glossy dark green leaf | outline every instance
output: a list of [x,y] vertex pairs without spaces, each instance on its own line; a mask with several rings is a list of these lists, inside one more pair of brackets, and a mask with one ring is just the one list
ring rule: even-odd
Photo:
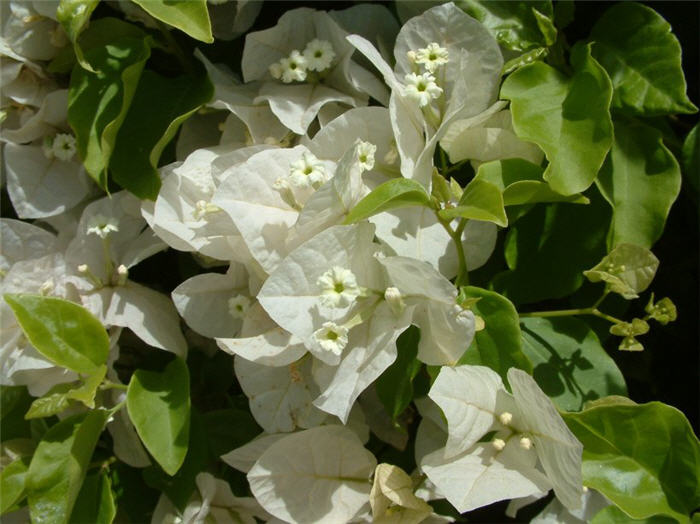
[[187,453],[190,427],[190,410],[189,373],[186,363],[181,358],[176,358],[161,372],[138,370],[134,373],[128,387],[126,400],[129,416],[139,436],[150,453],[169,475],[174,475],[182,464]]
[[548,202],[556,202],[560,201],[585,204],[589,202],[587,198],[579,194],[567,196],[554,192],[542,177],[544,169],[526,160],[517,158],[498,160],[484,163],[480,165],[475,178],[489,182],[497,186],[502,192],[504,205],[509,206]]
[[132,0],[155,18],[179,29],[196,39],[207,43],[214,42],[206,0]]
[[111,524],[116,514],[116,510],[114,498],[109,477],[103,472],[89,475],[85,478],[70,519],[70,524],[83,524],[87,523],[96,524]]
[[247,443],[262,432],[262,431],[249,411],[233,408],[218,410],[205,413],[201,417],[205,431],[211,456],[216,458],[230,451]]
[[508,223],[504,207],[503,195],[500,189],[495,185],[487,181],[480,179],[474,179],[465,187],[461,198],[456,207],[441,209],[438,214],[443,220],[451,220],[458,217],[492,222],[502,227],[506,227]]
[[569,411],[578,411],[582,409],[585,402],[611,395],[626,395],[627,391],[624,377],[611,357],[606,353],[595,334],[583,320],[571,317],[556,317],[552,318],[521,318],[521,324],[524,352],[534,364],[533,376],[542,390],[546,393],[560,410]]
[[612,106],[629,113],[648,116],[672,113],[692,113],[698,110],[686,95],[686,84],[681,65],[681,46],[671,31],[671,26],[653,9],[635,2],[620,2],[606,11],[593,28],[590,39],[594,42],[593,55],[608,72],[614,87]]
[[213,87],[206,75],[187,75],[174,78],[168,78],[150,71],[143,71],[126,117],[121,125],[109,163],[109,168],[114,181],[140,198],[156,199],[160,185],[160,178],[156,168],[163,149],[174,136],[181,124],[213,96]]
[[93,68],[84,58],[82,50],[78,42],[78,38],[87,25],[92,13],[99,3],[99,0],[61,0],[56,12],[56,17],[61,24],[73,46],[76,57],[81,66],[90,71],[94,72]]
[[34,398],[29,395],[26,386],[0,386],[0,441],[5,442],[5,441],[19,438],[28,438],[30,434],[29,422],[23,418]]
[[673,155],[664,145],[661,132],[640,122],[621,118],[614,120],[615,136],[612,149],[596,181],[601,192],[613,208],[613,218],[609,235],[609,245],[610,249],[621,243],[632,243],[649,249],[662,234],[671,207],[680,192],[681,182],[681,175],[678,163]]
[[583,271],[596,264],[606,252],[606,238],[611,213],[608,205],[595,189],[590,195],[591,203],[585,206],[560,203],[538,206],[513,224],[506,237],[505,248],[506,261],[510,269],[497,275],[493,282],[494,289],[517,304],[537,302],[542,300],[567,296],[579,288],[584,281]]
[[583,470],[584,484],[599,491],[631,517],[641,519],[656,515],[665,515],[675,518],[681,522],[688,522],[691,511],[700,506],[700,444],[685,416],[675,408],[658,402],[639,405],[602,404],[579,413],[564,414],[564,419],[571,430],[584,445],[583,458]]
[[430,197],[421,184],[413,180],[402,178],[396,178],[381,184],[365,197],[350,211],[345,220],[344,224],[352,224],[360,221],[387,210],[413,206],[430,206]]
[[17,503],[21,501],[25,493],[25,480],[30,461],[30,457],[21,457],[6,465],[0,473],[0,515],[4,514],[13,508]]
[[91,458],[96,444],[109,415],[107,410],[92,410],[87,413],[75,415],[63,420],[49,429],[40,442],[32,459],[26,477],[26,487],[30,513],[33,523],[42,524],[58,524],[68,522],[72,510],[81,488],[88,464]]
[[521,334],[518,314],[514,306],[509,300],[495,292],[472,286],[462,287],[462,295],[467,298],[479,298],[478,302],[474,303],[470,309],[484,321],[484,329],[476,332],[473,342],[460,360],[458,364],[483,365],[489,367],[498,373],[507,385],[507,371],[513,366],[532,374],[533,368],[529,358],[523,351]]
[[544,152],[549,162],[543,176],[554,191],[566,195],[571,195],[581,192],[592,184],[612,144],[613,133],[609,109],[612,92],[612,85],[604,69],[591,57],[590,46],[578,45],[572,49],[571,56],[573,76],[569,78],[550,66],[540,62],[533,63],[517,70],[506,79],[501,90],[501,96],[511,101],[511,109],[514,129],[519,138],[536,143]]
[[385,370],[376,382],[376,392],[386,411],[394,420],[403,412],[413,399],[413,381],[420,369],[421,362],[416,359],[420,337],[420,329],[414,326],[410,326],[398,338],[396,342],[397,350],[397,357],[390,367]]
[[59,298],[36,295],[15,294],[4,296],[28,339],[41,354],[56,364],[79,373],[92,374],[106,362],[109,351],[109,338],[101,322],[80,305]]
[[[97,45],[84,51],[85,58],[98,73],[93,73],[77,66],[73,70],[70,81],[68,107],[68,121],[76,136],[77,148],[86,170],[103,189],[107,189],[107,176],[106,169],[113,151],[118,131],[126,115],[138,83],[144,65],[151,53],[147,38],[131,36],[122,36],[102,45]],[[85,36],[89,42],[100,40],[93,33],[103,28],[95,24]]]
[[688,183],[693,190],[696,196],[700,195],[700,135],[698,128],[700,124],[696,124],[687,136],[684,142],[682,151],[683,165],[683,170],[685,177],[684,181]]
[[[456,4],[470,15],[482,23],[503,47],[515,51],[523,51],[547,43],[541,27],[544,26],[549,33],[553,14],[551,1],[538,1],[460,0]],[[538,18],[545,18],[550,21],[549,26],[543,22],[538,23]],[[551,40],[551,33],[548,34]]]

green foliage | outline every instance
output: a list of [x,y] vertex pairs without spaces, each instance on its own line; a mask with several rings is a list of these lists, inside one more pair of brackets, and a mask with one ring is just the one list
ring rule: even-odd
[[232,408],[220,410],[211,411],[201,415],[202,424],[204,428],[211,457],[217,458],[230,451],[247,443],[262,432],[251,413],[242,409]]
[[613,208],[613,217],[608,241],[610,248],[623,243],[632,243],[649,249],[662,234],[667,216],[680,191],[681,183],[681,175],[678,163],[672,154],[663,144],[661,132],[638,121],[615,118],[614,123],[615,136],[612,149],[596,181],[601,192]]
[[505,255],[509,270],[497,275],[493,282],[493,288],[517,304],[530,303],[552,298],[560,298],[575,292],[584,281],[582,271],[599,261],[605,252],[605,239],[609,224],[609,206],[596,194],[590,194],[591,204],[584,206],[565,204],[553,204],[538,206],[512,225],[506,237]]
[[388,413],[394,421],[403,412],[413,399],[414,393],[413,382],[421,367],[421,362],[416,359],[420,337],[420,329],[414,326],[410,326],[398,338],[396,342],[397,350],[397,357],[393,364],[387,368],[377,380],[375,384],[378,397]]
[[0,440],[3,442],[14,439],[26,437],[30,437],[30,427],[28,421],[23,418],[32,402],[32,398],[29,394],[26,387],[22,386],[0,386]]
[[101,322],[80,305],[62,299],[38,295],[10,294],[4,296],[14,313],[26,336],[39,352],[54,363],[79,373],[93,374],[106,362],[109,351],[109,339]]
[[566,195],[572,195],[586,189],[594,180],[612,144],[613,133],[609,109],[612,92],[611,82],[605,71],[591,55],[590,46],[578,45],[571,50],[571,63],[574,73],[570,78],[548,65],[541,63],[532,63],[517,70],[506,79],[501,90],[501,96],[511,101],[514,130],[522,139],[536,143],[544,151],[549,162],[543,176],[554,191]]
[[78,38],[87,25],[92,13],[99,3],[99,0],[61,0],[57,9],[56,16],[58,20],[61,24],[73,46],[74,53],[81,67],[90,71],[95,72],[90,64],[85,60]]
[[480,21],[504,48],[515,51],[524,51],[534,47],[552,44],[556,38],[556,30],[552,21],[553,13],[551,1],[506,1],[460,0],[456,4],[470,15]]
[[534,364],[533,376],[541,388],[552,400],[559,409],[566,411],[580,411],[585,402],[610,395],[626,395],[627,391],[624,377],[613,360],[608,355],[601,345],[597,337],[584,321],[571,317],[537,318],[521,318],[523,350]]
[[442,209],[437,213],[441,219],[449,221],[458,217],[492,222],[503,227],[507,227],[507,218],[505,212],[502,193],[496,185],[487,181],[479,179],[474,179],[465,187],[462,195],[456,207]]
[[70,519],[70,524],[82,524],[86,523],[103,524],[111,524],[116,514],[116,508],[109,477],[103,471],[86,476],[84,481]]
[[91,456],[100,435],[109,415],[108,411],[100,409],[69,417],[54,425],[44,436],[38,446],[29,466],[26,476],[26,490],[32,522],[52,524],[67,523],[81,488]]
[[613,6],[601,17],[592,30],[590,39],[594,42],[593,55],[607,71],[612,80],[614,89],[612,106],[626,113],[647,116],[674,113],[692,113],[698,110],[686,95],[686,83],[681,67],[681,48],[668,23],[653,9],[635,2],[622,2]]
[[648,249],[632,244],[621,244],[616,247],[596,265],[582,273],[592,282],[604,281],[611,291],[619,294],[628,299],[637,298],[639,293],[647,289],[654,277],[660,261]]
[[696,124],[694,128],[689,132],[683,144],[682,155],[684,172],[686,182],[692,187],[696,197],[700,196],[700,139],[698,131],[699,124]]
[[95,404],[94,400],[98,387],[106,375],[107,367],[103,365],[83,381],[71,383],[64,383],[56,385],[43,396],[34,401],[24,417],[28,419],[46,417],[60,413],[69,407],[72,400],[78,401],[89,408],[94,408]]
[[109,168],[114,181],[140,198],[155,200],[160,187],[160,178],[156,169],[162,151],[174,136],[180,125],[200,107],[210,99],[213,94],[213,87],[206,75],[185,75],[174,78],[167,78],[150,71],[144,71],[141,77],[125,118],[120,127],[109,163]]
[[484,329],[476,332],[474,340],[460,360],[458,364],[484,365],[489,367],[500,374],[505,383],[508,384],[507,372],[512,366],[531,373],[533,369],[531,361],[523,351],[518,313],[510,301],[497,293],[471,286],[461,288],[461,297],[469,299],[479,299],[470,306],[471,310],[484,321]]
[[700,444],[685,416],[673,407],[657,402],[642,405],[600,404],[579,413],[564,414],[567,425],[584,445],[583,458],[583,470],[584,484],[599,491],[626,513],[637,520],[655,515],[666,515],[688,523],[690,512],[700,505],[700,480],[697,473],[700,469]]
[[139,436],[150,453],[169,475],[174,475],[182,464],[187,453],[190,428],[190,404],[188,367],[182,359],[176,358],[161,372],[137,370],[132,377],[128,387],[126,400],[129,416]]
[[[98,73],[93,73],[77,66],[73,69],[69,87],[68,120],[76,136],[77,148],[86,170],[95,180],[102,189],[107,190],[107,167],[114,148],[118,131],[126,115],[137,86],[143,68],[150,55],[149,41],[138,28],[115,19],[106,18],[92,23],[81,39],[81,45],[85,46],[84,57]],[[108,30],[112,35],[109,40],[101,40],[108,37]]]
[[154,18],[179,29],[196,39],[207,43],[214,42],[206,0],[133,0]]
[[6,465],[0,473],[0,515],[4,514],[14,509],[19,502],[24,498],[25,492],[25,480],[30,461],[30,457],[21,457]]
[[360,221],[387,210],[413,206],[423,206],[430,207],[431,203],[429,195],[419,183],[409,179],[397,178],[388,181],[378,186],[358,203],[348,214],[344,222],[346,224],[352,224]]

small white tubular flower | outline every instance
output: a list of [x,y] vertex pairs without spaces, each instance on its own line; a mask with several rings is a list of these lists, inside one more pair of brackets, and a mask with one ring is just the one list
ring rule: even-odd
[[415,53],[415,62],[424,65],[425,69],[431,73],[432,73],[440,66],[448,63],[449,58],[447,49],[434,42],[429,44],[426,48],[418,49]]
[[252,301],[250,298],[243,295],[239,295],[232,297],[228,300],[228,304],[229,314],[235,319],[243,319],[252,305]]
[[55,288],[55,284],[54,279],[50,278],[45,281],[41,285],[39,290],[41,295],[45,296],[51,293]]
[[80,274],[87,274],[89,270],[88,265],[86,264],[81,264],[77,266],[77,269]]
[[375,162],[374,156],[377,149],[376,145],[369,142],[361,141],[357,146],[357,155],[358,161],[362,169],[366,171],[373,169]]
[[507,425],[511,423],[513,416],[511,413],[506,411],[506,412],[501,413],[499,416],[499,420],[503,425]]
[[282,64],[280,62],[276,62],[272,64],[271,64],[268,69],[272,77],[278,80],[282,78],[283,68]]
[[532,440],[529,438],[524,436],[520,438],[519,443],[520,447],[523,449],[527,450],[531,449],[532,445]]
[[342,353],[348,342],[348,329],[333,322],[324,322],[321,328],[313,333],[312,337],[313,343],[319,350],[330,352],[338,356]]
[[52,144],[52,152],[55,157],[63,161],[68,161],[72,159],[76,151],[76,140],[71,134],[59,133],[54,138]]
[[290,54],[289,57],[281,59],[279,63],[281,68],[281,78],[283,82],[288,83],[295,81],[304,81],[307,75],[306,60],[302,54],[297,50],[293,50]]
[[356,280],[355,276],[350,270],[335,266],[318,278],[317,284],[321,290],[320,299],[323,305],[334,308],[347,306],[351,304],[361,292]]
[[405,76],[406,84],[404,88],[407,96],[417,101],[421,108],[429,104],[431,100],[439,98],[444,91],[435,83],[435,77],[429,73],[425,73],[418,75],[414,73],[410,73]]
[[325,40],[315,39],[308,43],[303,52],[303,55],[306,61],[306,66],[308,70],[320,72],[330,67],[336,55],[332,47],[331,43]]
[[94,234],[104,239],[111,233],[119,231],[119,220],[115,217],[106,217],[100,214],[96,214],[88,220],[86,234]]
[[402,295],[398,288],[394,287],[389,287],[385,290],[384,297],[386,301],[395,315],[400,316],[406,307],[402,297]]
[[321,161],[311,153],[305,152],[302,157],[290,165],[290,174],[289,178],[290,182],[294,187],[303,188],[312,187],[316,188],[323,184],[328,178],[324,167]]

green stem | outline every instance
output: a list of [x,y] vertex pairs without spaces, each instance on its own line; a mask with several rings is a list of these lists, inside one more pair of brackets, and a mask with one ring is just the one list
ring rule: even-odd
[[128,386],[124,384],[115,383],[108,380],[106,380],[100,387],[101,390],[116,389],[121,389],[125,390],[128,389]]
[[570,309],[546,311],[542,311],[523,313],[519,313],[520,318],[535,317],[539,317],[543,318],[550,317],[574,316],[585,315],[590,315],[602,318],[616,324],[618,323],[622,323],[623,321],[612,316],[599,311],[599,310],[594,307],[590,307],[588,308]]
[[468,220],[464,218],[461,219],[456,229],[453,230],[448,221],[442,220],[436,212],[436,215],[440,223],[447,232],[454,242],[458,258],[458,274],[455,281],[455,285],[458,289],[461,286],[469,285],[469,280],[464,247],[461,239],[463,232]]

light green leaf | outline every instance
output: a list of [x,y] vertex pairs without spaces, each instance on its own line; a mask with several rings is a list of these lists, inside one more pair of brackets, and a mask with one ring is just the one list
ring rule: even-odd
[[550,66],[539,62],[522,67],[507,78],[502,87],[501,96],[511,101],[511,108],[514,130],[521,139],[534,142],[544,151],[549,163],[543,175],[554,191],[566,195],[571,195],[585,190],[594,180],[612,143],[612,125],[609,109],[612,92],[612,85],[604,69],[590,56],[590,46],[578,45],[571,50],[571,63],[574,73],[570,79]]
[[85,59],[81,48],[78,42],[78,38],[88,23],[92,13],[99,3],[99,0],[61,0],[56,12],[56,16],[73,46],[73,49],[80,66],[89,71],[95,72],[92,67]]
[[31,461],[26,477],[26,487],[30,513],[33,523],[42,524],[56,524],[67,523],[81,487],[89,461],[109,414],[107,410],[94,410],[84,414],[78,414],[65,419],[49,429],[40,442]]
[[643,519],[634,519],[630,517],[617,507],[613,505],[610,505],[597,512],[590,522],[592,524],[673,524],[677,522],[677,520],[662,516],[654,516]]
[[564,297],[578,289],[585,280],[582,271],[594,265],[605,253],[605,238],[609,227],[610,207],[596,191],[590,194],[591,204],[584,206],[576,206],[564,203],[559,203],[537,206],[515,222],[508,231],[505,244],[505,255],[509,270],[498,274],[493,281],[493,288],[516,304],[531,303],[547,299]]
[[65,383],[56,385],[43,396],[34,401],[25,416],[26,419],[47,417],[56,414],[60,413],[69,407],[72,400],[80,401],[89,408],[94,408],[94,400],[97,389],[106,375],[107,367],[104,364],[82,382]]
[[174,136],[181,124],[200,107],[210,99],[213,94],[213,86],[206,75],[187,75],[174,78],[167,78],[151,71],[143,71],[125,119],[119,128],[114,149],[109,161],[109,168],[114,181],[140,198],[155,200],[160,186],[160,178],[156,168],[162,151]]
[[148,450],[165,471],[171,476],[175,474],[183,463],[188,448],[190,417],[189,373],[186,363],[181,358],[176,358],[166,366],[162,373],[156,372],[137,370],[132,377],[128,388],[126,401],[129,415],[139,436]]
[[420,331],[416,326],[411,326],[398,337],[396,342],[397,352],[397,357],[393,364],[387,368],[377,380],[375,384],[378,397],[386,409],[387,413],[395,420],[408,406],[413,399],[413,381],[420,369],[422,363],[416,358],[420,336]]
[[430,207],[431,201],[423,186],[413,180],[402,178],[396,178],[388,181],[378,186],[355,206],[346,217],[344,224],[352,224],[360,221],[387,210],[413,206],[423,206]]
[[523,159],[517,158],[498,160],[484,163],[480,165],[475,178],[489,182],[497,186],[503,192],[503,201],[505,206],[561,201],[566,202],[586,204],[590,202],[585,196],[578,194],[567,196],[554,192],[547,183],[542,180],[543,168]]
[[105,472],[98,473],[89,475],[85,478],[70,519],[70,524],[83,524],[87,523],[96,524],[111,524],[116,514],[116,509],[111,488],[111,481]]
[[212,35],[211,24],[207,8],[206,0],[132,0],[152,16],[157,19],[181,30],[196,39],[208,43],[213,43],[214,39]]
[[80,305],[58,298],[38,295],[18,294],[12,295],[6,294],[4,298],[13,311],[26,336],[41,354],[56,364],[79,373],[92,374],[106,362],[109,351],[109,338],[101,322]]
[[547,57],[548,53],[547,48],[543,47],[537,47],[507,61],[504,65],[502,71],[502,75],[504,76],[511,73],[520,67],[524,66],[535,61],[542,60]]
[[613,208],[613,218],[608,240],[610,248],[622,243],[632,243],[649,249],[661,235],[671,207],[680,192],[681,182],[680,168],[672,153],[664,146],[661,132],[640,122],[622,119],[615,119],[614,124],[615,137],[612,149],[600,173],[596,182],[600,191]]
[[610,395],[626,395],[627,391],[624,378],[614,361],[608,355],[601,345],[595,333],[580,319],[568,317],[556,318],[521,318],[521,323],[524,352],[534,364],[533,376],[541,388],[560,410],[569,411],[580,411],[585,402]]
[[583,462],[584,484],[599,491],[631,517],[638,519],[647,518],[654,515],[667,515],[683,522],[688,522],[690,512],[700,505],[700,481],[697,473],[700,469],[700,444],[685,416],[675,408],[658,402],[639,405],[602,405],[577,413],[564,414],[564,418],[572,431],[584,445]]
[[[457,5],[484,25],[503,47],[515,51],[524,51],[536,46],[544,45],[547,40],[551,40],[551,31],[557,32],[551,24],[553,13],[551,1],[507,1],[459,0]],[[547,31],[547,37],[542,33],[542,25]],[[549,24],[539,20],[540,18],[547,19]]]
[[593,28],[590,38],[594,42],[593,55],[608,72],[614,87],[612,106],[631,114],[650,116],[672,113],[693,113],[698,110],[686,95],[686,84],[681,65],[681,46],[671,31],[671,27],[660,15],[650,8],[635,2],[621,2],[608,9]]
[[474,179],[465,188],[461,198],[456,207],[443,209],[437,212],[441,219],[446,220],[451,220],[458,217],[492,222],[502,227],[506,227],[508,222],[505,212],[503,198],[501,190],[495,185],[487,181]]
[[30,461],[30,457],[21,457],[6,465],[0,473],[0,515],[5,514],[15,506],[15,504],[21,501],[25,494],[25,482],[26,474]]
[[151,53],[147,37],[121,36],[101,45],[97,45],[100,37],[95,35],[97,31],[110,29],[112,24],[101,24],[93,23],[83,36],[87,42],[95,42],[96,46],[85,50],[85,58],[98,73],[92,73],[79,67],[74,68],[70,79],[68,109],[68,120],[76,136],[77,148],[86,170],[96,181],[100,187],[107,190],[107,175],[106,171],[114,146],[119,129],[126,115],[138,83],[144,65]]
[[617,246],[595,266],[582,273],[592,282],[604,281],[609,287],[611,291],[619,294],[628,299],[637,298],[639,293],[647,289],[654,277],[659,264],[659,261],[651,251],[637,245],[624,243]]
[[506,298],[495,292],[471,286],[461,288],[461,297],[472,298],[479,298],[478,302],[474,303],[470,308],[474,313],[483,319],[485,325],[484,329],[476,332],[474,340],[460,360],[459,364],[481,365],[487,366],[498,373],[507,385],[507,372],[512,366],[532,373],[533,368],[529,358],[524,354],[518,314],[512,303]]

